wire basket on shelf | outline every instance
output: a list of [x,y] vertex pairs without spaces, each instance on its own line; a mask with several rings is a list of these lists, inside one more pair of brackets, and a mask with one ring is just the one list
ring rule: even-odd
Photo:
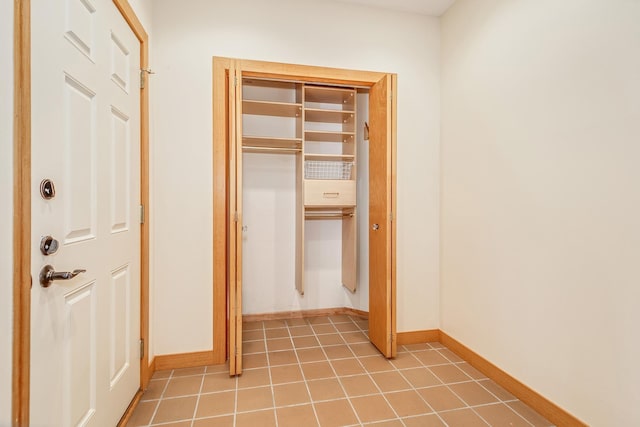
[[353,162],[335,161],[324,161],[308,160],[305,161],[304,172],[305,179],[334,180],[347,180],[351,179],[351,170],[353,166]]

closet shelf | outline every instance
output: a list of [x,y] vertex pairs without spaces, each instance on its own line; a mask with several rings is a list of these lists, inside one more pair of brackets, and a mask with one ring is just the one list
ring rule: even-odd
[[323,87],[305,86],[305,102],[313,103],[334,104],[341,104],[345,110],[349,106],[353,107],[355,98],[353,89],[347,89],[328,87]]
[[344,143],[353,142],[355,134],[354,132],[344,132],[322,131],[305,131],[305,140],[309,141],[322,142],[339,142]]
[[302,139],[298,138],[261,137],[260,136],[243,136],[243,148],[250,147],[259,149],[263,149],[267,148],[289,150],[301,151],[302,147]]
[[327,154],[309,153],[305,153],[304,158],[306,160],[329,161],[349,161],[353,162],[356,157],[352,154]]
[[332,110],[322,109],[315,109],[305,108],[305,121],[310,122],[339,123],[352,123],[355,117],[355,112],[353,111]]
[[248,100],[243,100],[242,106],[243,110],[243,114],[288,117],[297,117],[301,115],[302,111],[302,104],[294,103],[287,103],[266,101]]

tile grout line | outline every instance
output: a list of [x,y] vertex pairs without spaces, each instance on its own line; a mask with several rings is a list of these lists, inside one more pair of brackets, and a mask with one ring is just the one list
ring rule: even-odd
[[[295,356],[302,376],[305,387],[309,396],[309,403],[313,411],[318,426],[320,426],[320,421],[314,404],[313,403],[313,398],[311,394],[308,382],[304,375],[304,373],[302,370],[302,364],[298,356],[297,349],[293,341],[293,337],[289,329],[289,335],[291,335],[291,340],[294,351]],[[307,321],[307,325],[313,333],[313,329]],[[314,337],[316,340],[317,342],[317,337]],[[289,327],[288,323],[287,325],[288,329]]]
[[191,422],[191,427],[195,426],[194,425],[197,412],[199,405],[205,378],[206,374],[206,368],[205,366],[204,371],[204,372],[202,376],[201,382],[196,400],[196,404],[194,408],[193,414]]
[[[474,383],[475,383],[483,389],[487,391],[490,395],[497,399],[497,402],[491,403],[505,406],[532,427],[534,426],[527,420],[507,405],[497,396],[487,389],[474,378],[462,370],[463,369],[458,368],[466,375],[472,379]],[[447,385],[447,388],[453,393],[470,408],[473,412],[490,426],[492,425],[479,413],[474,409],[476,407],[487,406],[490,404],[484,405],[479,405],[471,406],[459,395],[452,388]],[[451,362],[455,367],[456,362],[452,360],[440,351],[442,349],[436,349],[437,352],[443,357]],[[463,364],[465,361],[461,359]],[[447,348],[447,350],[452,351]]]
[[168,378],[167,377],[167,382],[163,388],[155,408],[151,417],[148,424],[150,426],[154,420],[160,405],[162,402],[164,394],[166,391],[173,375],[174,370],[171,370],[171,372]]

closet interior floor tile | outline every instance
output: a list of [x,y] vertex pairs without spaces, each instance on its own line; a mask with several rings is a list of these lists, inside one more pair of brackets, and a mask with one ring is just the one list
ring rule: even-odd
[[367,341],[367,320],[358,316],[333,315],[319,317],[243,322],[243,375],[236,377],[229,377],[229,364],[160,371],[156,372],[127,425],[133,427],[166,426],[204,427],[211,426],[297,426],[361,426],[368,425],[391,426],[552,426],[550,422],[472,367],[439,342],[398,346],[398,356],[390,361],[381,356],[375,347]]

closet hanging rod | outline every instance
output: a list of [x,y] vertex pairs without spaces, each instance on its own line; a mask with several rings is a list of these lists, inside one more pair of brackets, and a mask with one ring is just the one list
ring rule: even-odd
[[330,213],[307,213],[309,212],[305,213],[305,218],[308,219],[328,219],[343,218],[352,217],[355,215],[352,213],[344,213],[340,212]]
[[303,150],[300,148],[274,147],[252,146],[244,145],[242,146],[243,150],[252,151],[267,151],[280,152],[287,153],[300,152]]

